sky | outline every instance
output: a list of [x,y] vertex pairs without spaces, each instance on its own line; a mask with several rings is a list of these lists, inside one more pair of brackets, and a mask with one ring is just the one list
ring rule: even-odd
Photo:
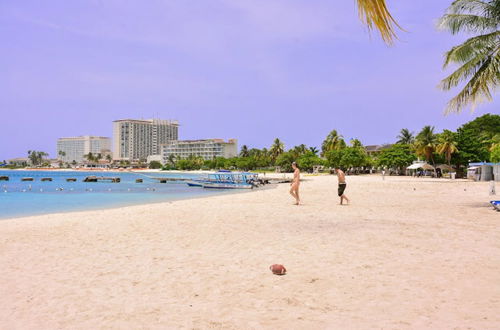
[[0,160],[25,156],[28,150],[42,150],[55,157],[56,141],[59,137],[86,135],[112,136],[112,121],[125,118],[142,119],[156,118],[179,120],[179,139],[222,138],[237,138],[240,146],[269,147],[277,136],[290,148],[301,143],[318,147],[329,132],[335,128],[345,139],[358,138],[366,145],[394,142],[400,130],[406,128],[416,132],[426,125],[434,125],[437,131],[453,129],[485,113],[500,113],[499,94],[494,102],[481,104],[474,112],[444,115],[445,104],[458,91],[442,92],[437,85],[452,69],[442,70],[443,54],[468,36],[453,36],[435,27],[438,20],[452,0],[387,0],[389,9],[405,30],[399,32],[399,39],[392,48],[384,44],[375,32],[370,33],[358,18],[354,0],[148,0],[46,0],[0,0],[0,17]]

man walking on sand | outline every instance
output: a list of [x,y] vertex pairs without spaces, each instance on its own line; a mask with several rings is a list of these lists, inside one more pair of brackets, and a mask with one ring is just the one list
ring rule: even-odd
[[294,205],[299,205],[300,201],[299,195],[300,175],[300,171],[297,166],[296,162],[292,162],[292,167],[294,171],[294,175],[293,179],[291,183],[290,194],[295,198],[296,202]]
[[340,206],[341,204],[342,206],[344,198],[346,200],[346,204],[350,203],[349,202],[349,200],[345,194],[344,196],[344,192],[347,186],[345,178],[345,173],[339,168],[335,168],[335,172],[337,173],[338,183],[338,195],[340,198]]

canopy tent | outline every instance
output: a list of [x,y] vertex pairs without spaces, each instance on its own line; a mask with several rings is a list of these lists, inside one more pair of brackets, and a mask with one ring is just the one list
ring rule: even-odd
[[426,163],[415,163],[417,164],[413,164],[407,167],[407,169],[412,170],[421,169],[419,168],[426,170],[434,170],[434,167]]
[[450,172],[454,170],[455,169],[451,166],[446,164],[441,164],[435,167],[438,168],[442,170],[450,171]]

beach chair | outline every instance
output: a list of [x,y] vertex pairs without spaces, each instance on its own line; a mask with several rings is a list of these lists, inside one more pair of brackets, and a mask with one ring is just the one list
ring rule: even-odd
[[496,201],[490,201],[490,202],[494,208],[495,210],[500,211],[500,201],[498,200]]

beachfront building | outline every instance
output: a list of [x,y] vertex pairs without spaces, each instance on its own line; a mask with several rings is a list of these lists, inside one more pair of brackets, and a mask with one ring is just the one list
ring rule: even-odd
[[162,163],[166,164],[173,155],[177,159],[185,159],[191,156],[201,157],[206,160],[210,160],[219,157],[229,158],[236,157],[238,154],[237,139],[229,139],[227,142],[222,139],[204,139],[200,140],[192,140],[172,141],[162,146]]
[[148,156],[161,154],[161,145],[174,141],[178,139],[178,127],[179,125],[177,121],[163,120],[158,119],[144,120],[125,119],[123,120],[117,120],[113,122],[113,159],[119,161],[123,160],[134,161],[146,160]]
[[102,157],[110,153],[111,142],[109,137],[93,136],[80,136],[76,137],[65,137],[57,139],[57,154],[58,160],[68,163],[76,163],[80,164],[84,162],[85,156],[91,153],[95,155],[101,154]]
[[391,144],[385,144],[383,145],[368,145],[364,147],[366,152],[369,156],[375,156],[379,154],[382,150],[390,148],[393,145]]

